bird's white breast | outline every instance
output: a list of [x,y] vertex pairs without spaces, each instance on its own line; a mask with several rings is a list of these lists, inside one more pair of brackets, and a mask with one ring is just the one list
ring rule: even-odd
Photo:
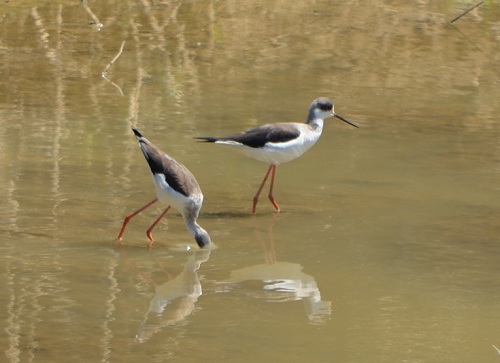
[[176,191],[167,183],[163,174],[154,174],[153,179],[156,189],[158,199],[173,207],[183,215],[185,214],[185,210],[192,204],[199,210],[203,202],[203,194],[195,194],[187,196],[187,197],[180,193]]

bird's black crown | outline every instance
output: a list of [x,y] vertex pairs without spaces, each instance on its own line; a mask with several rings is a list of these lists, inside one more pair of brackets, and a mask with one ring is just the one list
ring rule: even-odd
[[333,107],[333,106],[332,102],[327,99],[319,99],[317,102],[317,107],[323,111],[331,111]]

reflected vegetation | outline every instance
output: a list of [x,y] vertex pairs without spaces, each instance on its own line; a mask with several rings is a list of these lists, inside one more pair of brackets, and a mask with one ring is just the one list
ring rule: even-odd
[[[488,361],[497,360],[500,284],[499,256],[500,104],[500,2],[486,1],[450,25],[450,21],[474,4],[461,1],[392,1],[345,2],[332,0],[272,1],[43,1],[4,1],[0,6],[0,191],[0,317],[2,354],[8,362],[199,361],[203,360],[251,362],[272,357],[277,361]],[[303,120],[309,101],[321,95],[332,98],[340,114],[363,123],[358,133],[326,123],[321,141],[290,168],[280,168],[280,199],[287,202],[269,239],[253,236],[274,212],[268,204],[256,218],[251,217],[247,198],[255,189],[259,165],[221,149],[206,149],[192,140],[195,135],[220,135],[270,122]],[[147,168],[130,133],[130,123],[139,126],[195,174],[205,194],[204,213],[200,217],[219,249],[214,251],[179,252],[170,247],[187,245],[181,217],[174,213],[156,231],[159,243],[149,252],[143,228],[158,210],[137,218],[137,228],[128,232],[126,245],[121,247],[114,240],[124,215],[151,191]],[[265,263],[255,250],[255,240],[264,242]],[[269,321],[272,302],[282,307]],[[298,299],[305,305],[298,313],[292,309]]]

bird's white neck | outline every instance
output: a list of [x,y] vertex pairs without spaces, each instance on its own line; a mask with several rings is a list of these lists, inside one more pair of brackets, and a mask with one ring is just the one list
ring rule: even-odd
[[190,218],[185,218],[185,223],[188,230],[193,237],[195,237],[198,232],[200,232],[200,230],[202,230],[201,226],[198,225],[196,221]]
[[324,123],[324,119],[320,118],[315,118],[309,121],[306,123],[311,126],[314,131],[321,133]]
[[[211,240],[209,235],[207,231],[202,228],[196,221],[195,219],[188,216],[187,216],[183,219],[185,219],[185,223],[188,230],[193,237],[194,237],[198,244],[202,243],[206,245],[211,244]],[[203,246],[199,245],[201,246],[199,247],[205,247]]]

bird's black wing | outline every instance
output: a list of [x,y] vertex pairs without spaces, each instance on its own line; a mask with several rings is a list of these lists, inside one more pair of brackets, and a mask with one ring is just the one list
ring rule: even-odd
[[299,137],[301,131],[293,124],[283,123],[281,124],[271,124],[255,127],[244,132],[223,137],[200,137],[197,138],[207,142],[228,141],[232,141],[254,148],[264,147],[268,143],[284,143]]
[[159,174],[164,176],[166,181],[174,190],[183,195],[186,196],[190,195],[195,189],[199,189],[199,185],[194,177],[186,167],[164,153],[155,146],[148,140],[141,135],[136,129],[132,129],[138,138],[139,144],[153,175]]

